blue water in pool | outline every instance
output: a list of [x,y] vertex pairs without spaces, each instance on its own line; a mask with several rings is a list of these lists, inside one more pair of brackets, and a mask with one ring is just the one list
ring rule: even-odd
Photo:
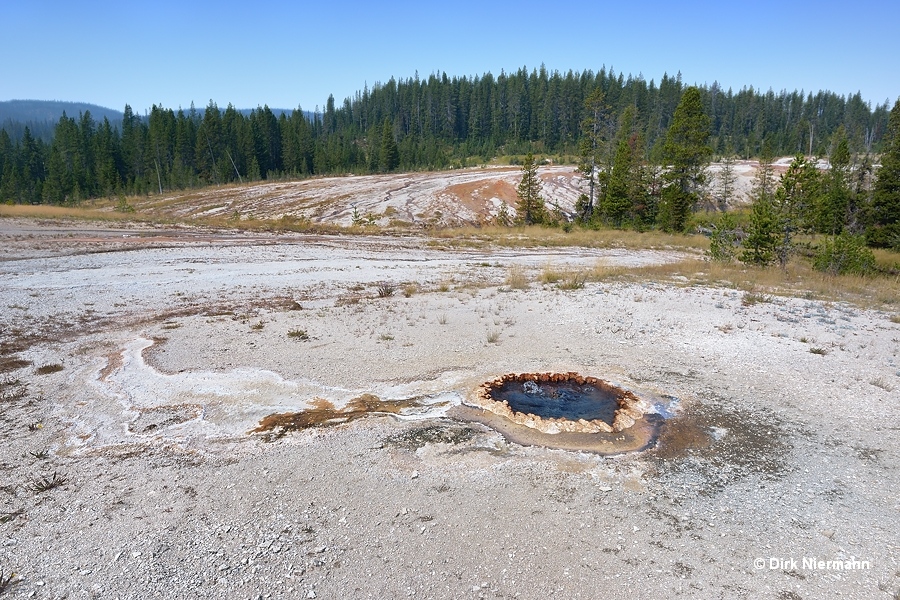
[[588,420],[599,419],[611,425],[618,406],[617,396],[614,392],[591,385],[579,385],[573,382],[555,382],[509,381],[492,391],[491,396],[494,400],[507,402],[514,411],[533,414],[545,418],[562,418],[570,420],[584,419]]

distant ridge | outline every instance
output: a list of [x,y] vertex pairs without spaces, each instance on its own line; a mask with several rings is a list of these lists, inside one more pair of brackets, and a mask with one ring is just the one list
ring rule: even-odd
[[70,117],[76,118],[89,110],[94,121],[102,121],[105,116],[114,124],[121,123],[123,112],[92,104],[76,102],[29,100],[10,100],[8,101],[0,101],[0,123],[7,121],[20,122],[33,122],[38,123],[48,121],[57,122],[64,112]]
[[[115,126],[120,124],[124,115],[122,111],[112,109],[89,103],[57,101],[31,100],[0,101],[0,124],[8,121],[23,123],[40,123],[48,121],[57,124],[64,111],[68,117],[76,118],[89,110],[95,122],[102,121],[105,116]],[[270,108],[277,118],[283,113],[289,117],[294,109],[276,108]],[[248,117],[255,108],[243,108],[235,110]],[[195,112],[202,117],[206,107],[197,107]],[[307,118],[312,118],[312,111],[303,111]],[[225,106],[219,106],[220,111],[225,111]],[[142,118],[144,114],[136,112],[137,116]],[[189,109],[182,109],[187,113]]]

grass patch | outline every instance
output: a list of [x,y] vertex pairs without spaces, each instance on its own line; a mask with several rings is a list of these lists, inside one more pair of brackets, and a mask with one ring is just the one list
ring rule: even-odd
[[536,226],[528,227],[511,227],[489,226],[487,227],[473,227],[451,228],[431,231],[430,236],[444,241],[451,246],[462,246],[475,247],[492,245],[517,248],[528,247],[570,247],[646,249],[673,249],[702,252],[709,248],[709,240],[703,235],[681,235],[667,234],[659,231],[639,232],[628,230],[605,229],[597,230],[574,228],[568,233],[561,229]]
[[52,475],[42,477],[33,481],[26,486],[27,489],[36,493],[42,493],[64,485],[69,480],[63,475],[59,475],[56,471]]
[[555,284],[562,280],[565,275],[564,271],[559,271],[549,266],[545,267],[540,276],[541,283],[548,284]]
[[251,330],[258,331],[264,329],[265,325],[262,321],[258,321],[260,322],[255,323],[250,326]]
[[500,331],[494,330],[489,330],[487,333],[487,343],[495,344],[499,343],[500,337]]
[[287,335],[289,338],[301,341],[306,341],[310,339],[310,337],[307,331],[302,329],[292,329],[287,332]]
[[821,355],[823,356],[828,354],[828,350],[824,348],[818,347],[813,347],[809,349],[809,352],[817,355]]
[[657,282],[693,286],[721,287],[744,291],[758,301],[767,295],[772,302],[774,296],[788,296],[825,301],[841,301],[850,303],[862,308],[875,308],[882,309],[900,302],[900,276],[889,275],[870,277],[851,275],[830,276],[813,270],[805,261],[797,260],[790,262],[785,270],[776,267],[768,268],[751,267],[739,264],[725,264],[694,259],[689,259],[677,262],[632,268],[612,267],[599,263],[592,268],[581,272],[588,281],[618,281],[636,283]]
[[566,275],[562,281],[557,284],[558,289],[565,290],[575,290],[584,288],[586,279],[586,275],[575,272]]
[[[6,205],[0,204],[0,217],[20,217],[42,219],[61,219],[103,221],[115,222],[120,221],[131,221],[138,220],[133,213],[126,214],[119,212],[90,207],[83,207],[75,208],[50,205]],[[104,204],[103,200],[89,202],[95,206]]]
[[770,303],[773,299],[767,295],[758,293],[749,292],[744,294],[742,301],[742,306],[753,306],[757,304],[764,303]]
[[377,296],[380,298],[387,298],[393,296],[397,288],[394,284],[385,282],[377,284],[376,288]]
[[509,289],[526,290],[529,286],[529,281],[524,269],[524,268],[518,265],[515,265],[510,268],[504,283]]

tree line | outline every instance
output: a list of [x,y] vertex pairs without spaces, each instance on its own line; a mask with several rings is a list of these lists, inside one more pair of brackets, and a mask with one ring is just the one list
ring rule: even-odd
[[[852,154],[850,139],[843,124],[830,136],[828,169],[821,168],[818,160],[798,152],[785,173],[776,179],[770,140],[765,141],[750,198],[753,204],[748,221],[739,228],[734,217],[724,211],[733,195],[735,153],[730,147],[721,158],[720,169],[711,176],[708,165],[714,149],[709,145],[709,118],[704,109],[701,90],[692,86],[683,93],[661,145],[661,161],[654,163],[641,156],[641,133],[635,129],[634,110],[630,107],[619,117],[615,135],[605,139],[596,123],[610,119],[602,90],[597,90],[586,99],[579,167],[587,188],[576,203],[574,221],[586,227],[608,226],[641,230],[652,227],[672,232],[686,231],[693,213],[701,204],[722,209],[723,215],[713,227],[711,251],[714,258],[727,261],[736,257],[736,242],[743,238],[742,261],[765,266],[777,259],[783,268],[796,249],[796,236],[815,233],[829,235],[833,257],[824,262],[823,270],[846,271],[850,255],[859,258],[862,245],[900,249],[900,99],[890,112],[878,169],[871,154]],[[525,159],[518,195],[516,222],[525,225],[540,223],[566,225],[570,220],[558,210],[549,211],[541,195],[535,160],[530,152]],[[856,264],[851,268],[863,272],[874,267],[874,257],[869,254],[865,265]],[[511,219],[505,213],[497,220],[507,224]]]
[[[798,247],[796,236],[808,233],[819,233],[828,236],[815,257],[813,266],[821,271],[867,273],[875,268],[875,257],[863,245],[900,249],[900,99],[891,110],[880,159],[881,166],[875,170],[868,155],[853,158],[846,132],[841,128],[834,134],[828,171],[819,169],[815,160],[801,154],[796,155],[786,171],[775,181],[770,152],[762,154],[752,194],[752,208],[740,259],[747,263],[766,265],[777,261],[784,268]],[[734,231],[734,223],[726,218],[719,226],[712,250],[713,258],[729,259],[730,233]]]
[[[830,155],[834,134],[841,129],[853,156],[880,151],[888,122],[888,104],[871,107],[858,94],[848,97],[825,91],[814,93],[723,89],[718,85],[685,87],[679,76],[664,75],[659,83],[608,70],[560,73],[542,68],[506,74],[451,78],[444,74],[393,80],[364,89],[338,106],[332,96],[311,115],[299,109],[277,116],[265,105],[245,115],[230,105],[222,111],[213,101],[202,111],[154,107],[142,118],[126,105],[122,123],[96,122],[88,112],[59,119],[50,142],[44,142],[27,129],[17,138],[0,129],[0,202],[74,204],[83,199],[118,194],[146,194],[207,185],[326,174],[387,172],[395,170],[440,169],[505,155],[541,154],[579,157],[595,188],[580,208],[584,219],[600,214],[613,225],[638,222],[651,227],[659,218],[674,230],[683,226],[683,206],[691,201],[688,189],[699,183],[696,164],[681,164],[676,187],[671,185],[671,171],[658,168],[673,158],[672,133],[677,109],[690,89],[692,109],[699,115],[679,135],[686,139],[692,127],[703,139],[702,162],[712,154],[748,157],[767,151],[778,154]],[[662,203],[634,201],[640,188],[669,195]]]

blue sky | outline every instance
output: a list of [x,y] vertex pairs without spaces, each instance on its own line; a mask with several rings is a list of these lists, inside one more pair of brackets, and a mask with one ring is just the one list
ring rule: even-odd
[[598,70],[602,65],[658,81],[663,74],[681,72],[685,83],[711,83],[716,79],[724,88],[827,89],[843,95],[859,92],[874,105],[900,97],[900,3],[895,0],[819,1],[674,2],[594,1],[501,3],[460,1],[436,3],[408,2],[220,2],[159,0],[149,3],[30,1],[7,3],[1,19],[6,58],[0,62],[0,100],[25,99],[83,101],[121,110],[127,102],[139,113],[156,103],[168,107],[205,106],[211,98],[223,107],[230,103],[242,109],[263,105],[280,108],[323,106],[330,92],[340,102],[367,84],[443,71],[450,75],[470,75],[544,65],[550,70]]

